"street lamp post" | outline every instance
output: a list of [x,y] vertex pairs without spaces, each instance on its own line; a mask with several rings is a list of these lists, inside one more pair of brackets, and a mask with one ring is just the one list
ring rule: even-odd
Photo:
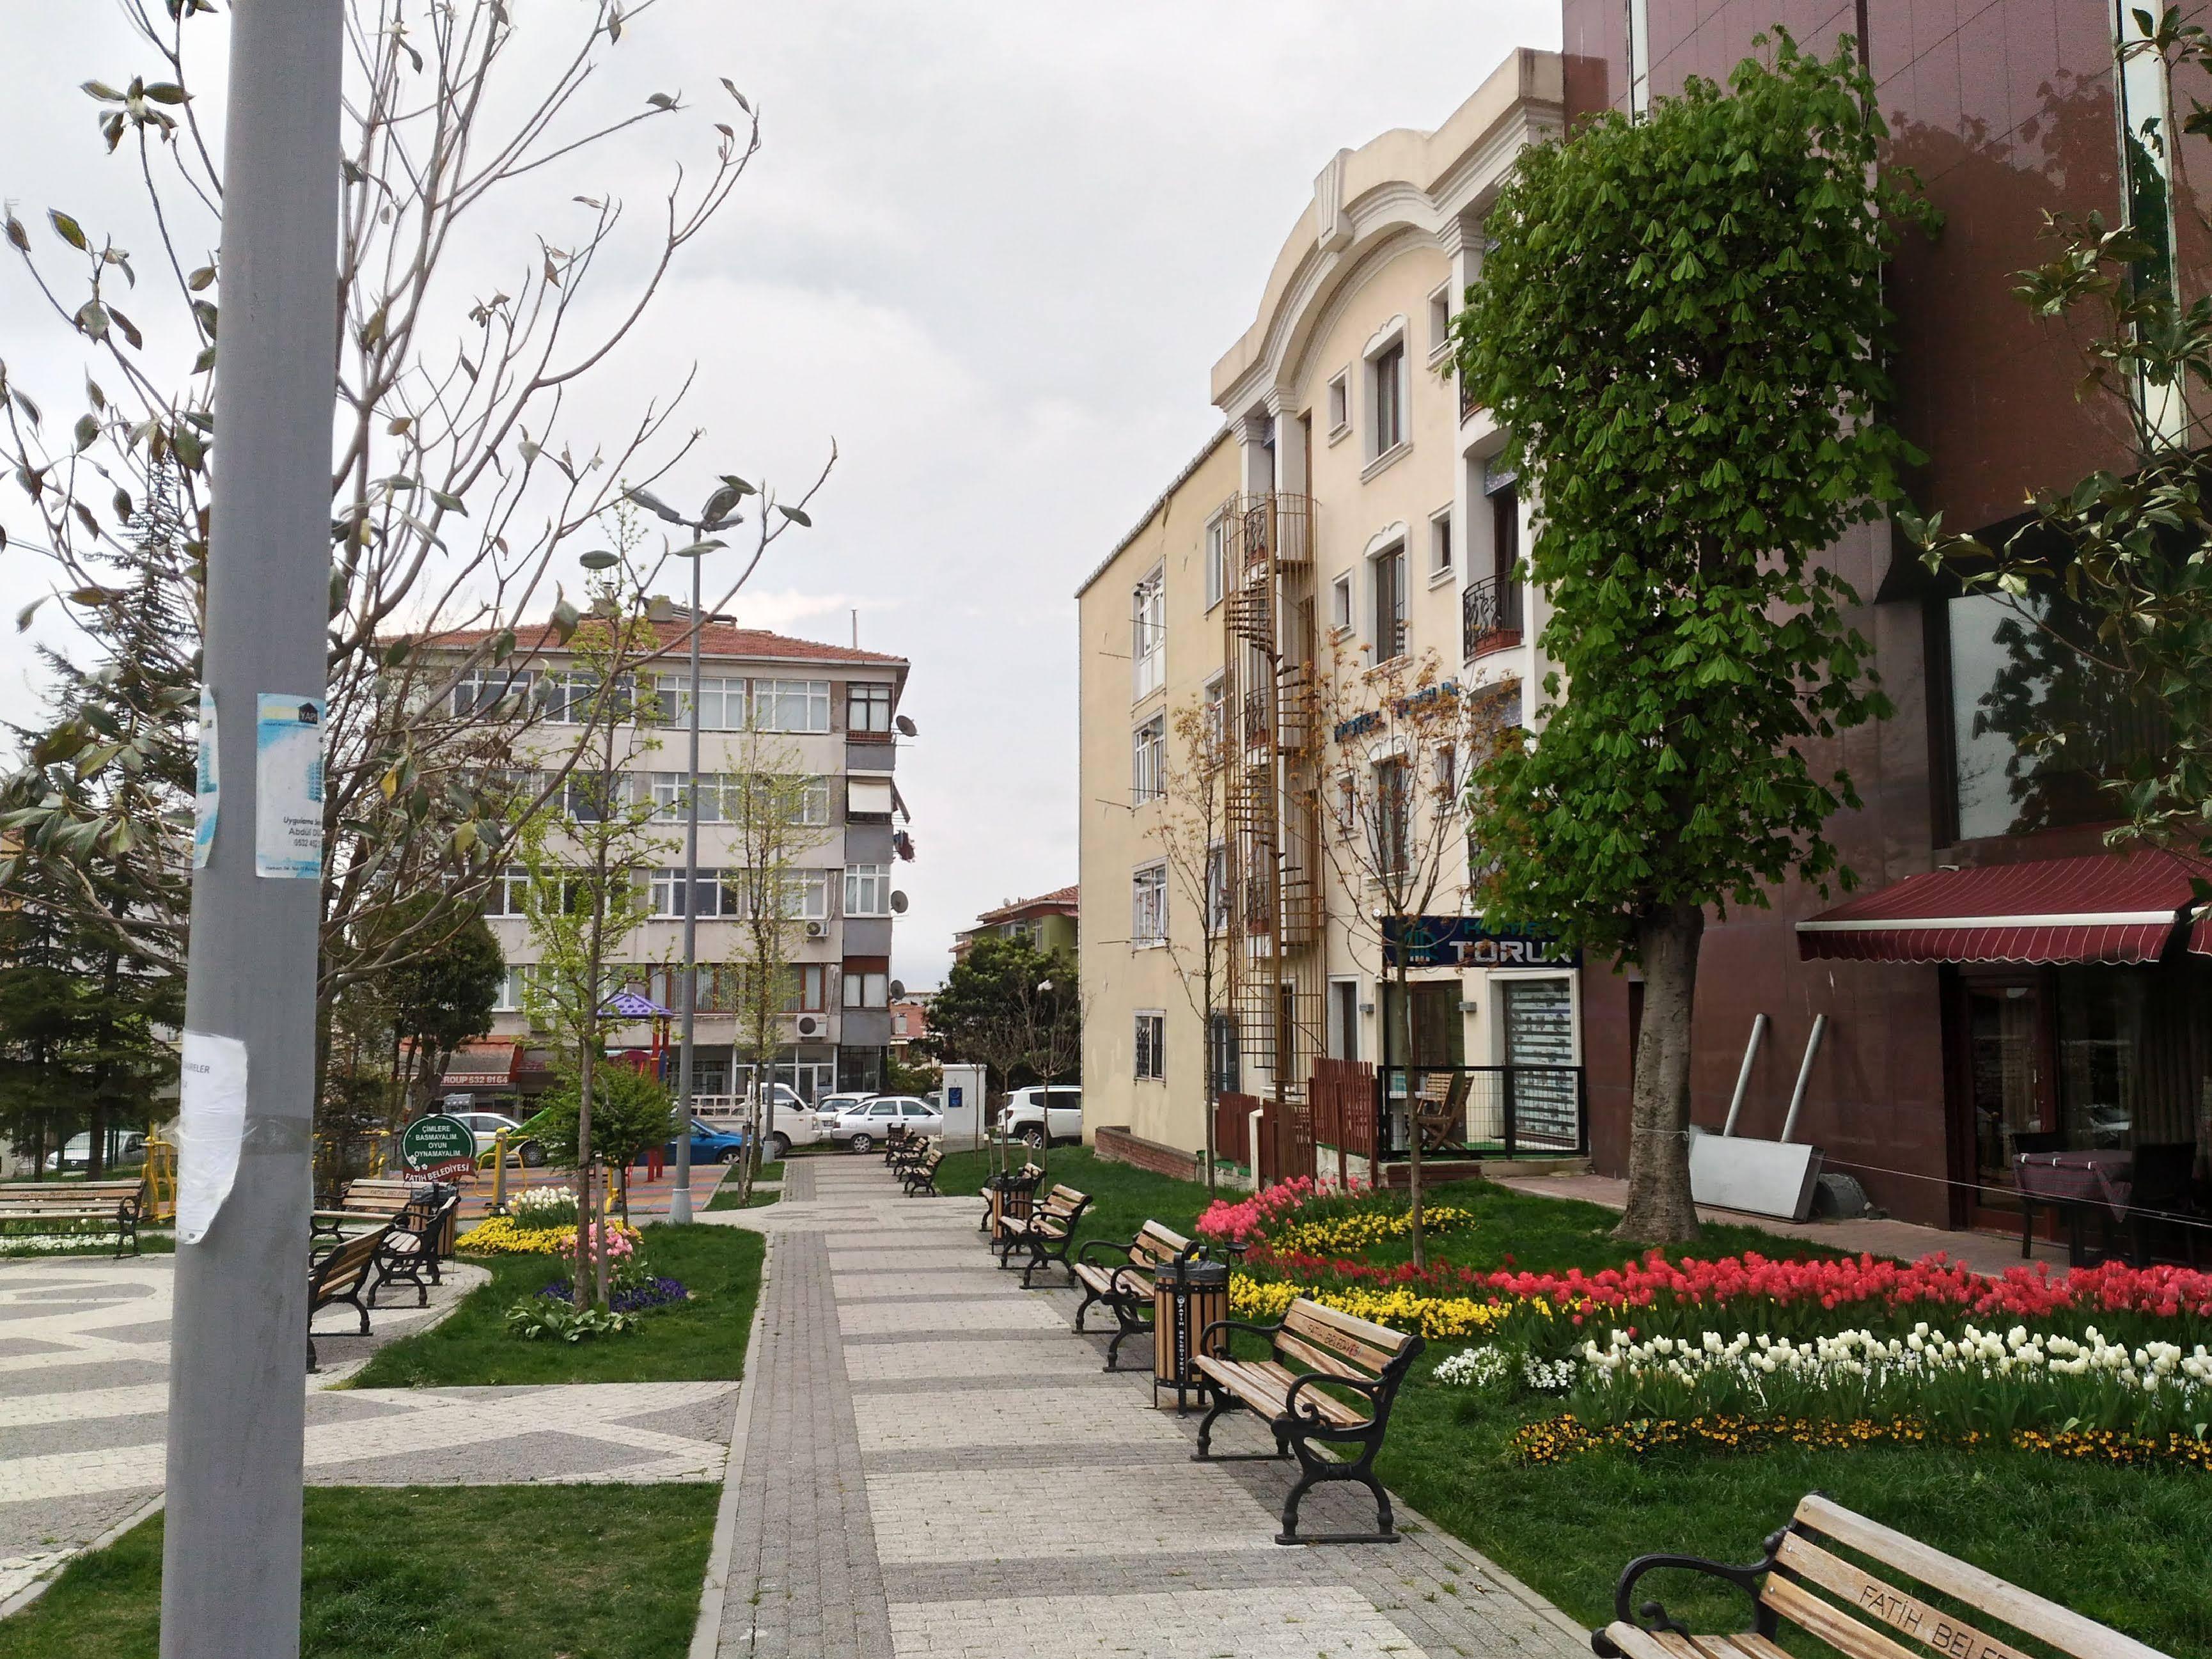
[[734,508],[752,487],[727,475],[697,520],[688,520],[644,489],[630,489],[628,498],[665,521],[692,531],[698,538],[676,552],[690,562],[692,582],[689,652],[689,696],[681,1018],[678,1097],[675,1111],[676,1166],[668,1218],[670,1224],[689,1224],[694,1218],[690,1188],[692,1099],[695,1079],[695,1054],[701,708],[701,641],[703,625],[702,564],[704,555],[724,545],[708,534],[738,522]]

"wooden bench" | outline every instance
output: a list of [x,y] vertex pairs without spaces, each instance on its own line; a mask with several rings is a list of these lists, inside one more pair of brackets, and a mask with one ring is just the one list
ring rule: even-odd
[[1104,1239],[1092,1240],[1080,1247],[1071,1269],[1073,1279],[1085,1292],[1075,1316],[1074,1330],[1084,1333],[1088,1309],[1101,1304],[1113,1313],[1120,1328],[1109,1344],[1105,1370],[1116,1370],[1118,1349],[1127,1338],[1146,1332],[1153,1307],[1155,1274],[1194,1259],[1202,1247],[1150,1219],[1127,1244]]
[[[1277,1543],[1393,1542],[1397,1539],[1389,1498],[1372,1469],[1399,1388],[1425,1341],[1300,1297],[1291,1303],[1280,1322],[1269,1326],[1233,1320],[1216,1322],[1201,1332],[1193,1364],[1212,1403],[1200,1426],[1196,1461],[1210,1460],[1213,1424],[1224,1412],[1242,1407],[1262,1416],[1275,1437],[1277,1457],[1295,1454],[1301,1473],[1286,1497]],[[1352,1481],[1366,1486],[1376,1499],[1378,1525],[1373,1533],[1299,1537],[1297,1511],[1304,1494],[1317,1484]],[[1215,1331],[1240,1329],[1272,1338],[1271,1358],[1255,1362],[1216,1355]],[[1358,1447],[1358,1456],[1341,1462],[1322,1448]]]
[[1424,1156],[1465,1139],[1467,1106],[1474,1075],[1467,1071],[1431,1071],[1425,1075],[1415,1098],[1413,1121]]
[[[1766,1539],[1765,1559],[1739,1567],[1683,1555],[1651,1554],[1631,1561],[1615,1588],[1615,1621],[1591,1635],[1591,1647],[1601,1659],[1789,1659],[1778,1639],[1784,1623],[1846,1659],[1927,1659],[1923,1649],[1942,1659],[2025,1659],[2010,1631],[2075,1659],[2164,1659],[2154,1649],[1815,1494],[1803,1498],[1788,1525]],[[1720,1578],[1741,1589],[1751,1601],[1752,1630],[1728,1636],[1693,1635],[1655,1599],[1635,1605],[1636,1587],[1646,1573],[1676,1569]],[[1927,1599],[1926,1591],[1962,1605],[1978,1617],[1970,1619]],[[1838,1553],[1838,1547],[1874,1565],[1872,1568]]]
[[886,1130],[884,1146],[884,1162],[887,1167],[896,1169],[902,1156],[908,1154],[911,1142],[918,1142],[924,1138],[916,1133],[912,1133],[902,1125],[894,1124]]
[[909,1196],[919,1195],[939,1196],[934,1183],[935,1174],[945,1156],[941,1148],[933,1147],[920,1156],[918,1160],[902,1172],[901,1178],[905,1193]]
[[1022,1272],[1022,1285],[1029,1289],[1034,1272],[1054,1262],[1066,1272],[1070,1286],[1076,1282],[1069,1256],[1078,1221],[1091,1200],[1089,1195],[1063,1185],[1055,1185],[1042,1200],[1033,1204],[1027,1218],[1002,1230],[1000,1255],[1000,1267],[1006,1268],[1015,1250],[1027,1249],[1031,1255]]
[[117,1233],[116,1257],[140,1252],[137,1230],[143,1211],[143,1182],[139,1177],[118,1180],[23,1182],[0,1184],[0,1223],[21,1221],[64,1224],[71,1230],[86,1227],[113,1227]]
[[[311,1261],[308,1275],[308,1322],[322,1309],[338,1304],[351,1305],[360,1316],[359,1334],[370,1334],[368,1308],[362,1299],[363,1288],[376,1265],[390,1229],[388,1224],[349,1237],[319,1259]],[[307,1339],[307,1370],[319,1369],[311,1328]]]
[[377,1258],[378,1276],[366,1299],[373,1309],[382,1289],[396,1280],[410,1283],[418,1289],[418,1306],[427,1306],[427,1293],[429,1284],[441,1284],[440,1238],[451,1236],[450,1223],[460,1200],[452,1189],[434,1188],[418,1194],[399,1211],[386,1232]]
[[[458,1195],[459,1188],[444,1183],[416,1179],[378,1178],[362,1178],[348,1183],[341,1189],[337,1208],[313,1212],[313,1232],[327,1237],[341,1235],[349,1224],[395,1218],[417,1195],[428,1194]],[[441,1258],[453,1253],[458,1205],[449,1211],[435,1244]]]

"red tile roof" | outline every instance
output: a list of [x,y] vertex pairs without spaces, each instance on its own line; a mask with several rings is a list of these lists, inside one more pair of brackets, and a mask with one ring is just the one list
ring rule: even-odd
[[1029,910],[1039,908],[1076,908],[1079,903],[1079,884],[1073,884],[1040,896],[1012,902],[993,910],[983,913],[977,918],[979,925],[1012,919]]
[[[902,657],[786,636],[765,630],[746,629],[723,623],[709,623],[701,631],[701,652],[706,657],[866,664],[904,667],[908,660]],[[517,629],[518,650],[525,653],[556,652],[564,648],[550,622]],[[440,647],[470,647],[493,638],[501,630],[484,629],[448,631],[429,636],[424,643]],[[662,642],[689,649],[690,624],[681,618],[656,623]]]

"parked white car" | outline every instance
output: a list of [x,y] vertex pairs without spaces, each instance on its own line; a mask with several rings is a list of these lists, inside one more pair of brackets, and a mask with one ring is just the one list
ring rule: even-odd
[[480,1158],[494,1149],[495,1135],[502,1129],[507,1133],[507,1151],[525,1167],[541,1167],[546,1160],[544,1147],[535,1138],[523,1134],[521,1123],[507,1115],[477,1110],[462,1110],[448,1114],[468,1126],[475,1137],[477,1154]]
[[[787,1085],[777,1084],[773,1088],[770,1110],[761,1115],[773,1121],[763,1123],[763,1157],[768,1161],[779,1161],[793,1147],[816,1145],[823,1139],[815,1109]],[[757,1111],[757,1103],[750,1094],[743,1096],[703,1097],[694,1100],[695,1115],[718,1129],[736,1130],[750,1121]]]
[[1001,1113],[1007,1136],[1024,1141],[1033,1149],[1042,1149],[1049,1143],[1082,1140],[1081,1091],[1079,1085],[1030,1086],[1012,1091]]
[[944,1117],[927,1102],[914,1097],[881,1096],[855,1105],[832,1121],[823,1138],[855,1152],[866,1152],[880,1142],[895,1124],[908,1132],[934,1137],[943,1134]]
[[[71,1138],[60,1151],[47,1155],[47,1168],[52,1171],[88,1169],[91,1139],[88,1132]],[[111,1168],[144,1163],[147,1135],[136,1130],[121,1133],[112,1140],[116,1155],[108,1162]]]

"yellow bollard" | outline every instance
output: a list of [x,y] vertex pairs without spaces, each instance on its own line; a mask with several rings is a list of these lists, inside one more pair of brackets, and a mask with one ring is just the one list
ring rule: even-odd
[[507,1206],[506,1143],[507,1131],[502,1128],[495,1132],[493,1152],[495,1178],[490,1214],[505,1214]]
[[177,1147],[156,1130],[148,1134],[143,1178],[146,1183],[149,1219],[158,1223],[173,1219]]

